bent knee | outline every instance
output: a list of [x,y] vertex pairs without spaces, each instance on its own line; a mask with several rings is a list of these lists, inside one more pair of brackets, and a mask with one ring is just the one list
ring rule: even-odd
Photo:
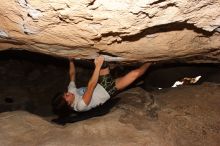
[[108,68],[104,68],[106,69],[101,69],[100,72],[100,76],[110,74],[110,69]]

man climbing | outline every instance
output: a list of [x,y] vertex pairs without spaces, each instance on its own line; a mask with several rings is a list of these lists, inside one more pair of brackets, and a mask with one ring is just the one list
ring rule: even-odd
[[87,111],[104,103],[109,99],[115,95],[115,94],[124,89],[132,83],[138,78],[144,74],[151,64],[152,63],[146,63],[137,69],[130,71],[129,73],[122,77],[118,78],[114,80],[110,74],[110,70],[106,62],[104,62],[104,56],[100,56],[94,59],[95,68],[91,78],[90,79],[88,83],[87,87],[84,87],[77,89],[75,83],[75,69],[74,62],[70,61],[69,67],[69,71],[70,81],[68,88],[68,91],[61,95],[61,97],[65,102],[66,103],[76,111]]

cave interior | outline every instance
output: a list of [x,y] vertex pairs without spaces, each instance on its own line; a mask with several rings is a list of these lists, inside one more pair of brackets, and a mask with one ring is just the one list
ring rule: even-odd
[[[23,50],[18,50],[10,49],[12,50],[0,51],[0,88],[1,92],[0,97],[0,112],[14,111],[19,110],[25,110],[29,112],[40,116],[48,120],[50,120],[57,116],[52,109],[51,102],[53,98],[58,92],[62,92],[67,88],[69,81],[68,71],[69,65],[68,59],[59,57],[55,57],[39,53],[36,53]],[[173,86],[176,81],[183,81],[184,78],[189,78],[181,85],[177,86],[177,88],[181,86],[193,86],[202,84],[205,82],[220,83],[220,68],[219,64],[205,63],[201,64],[195,63],[186,63],[178,62],[178,60],[172,61],[163,62],[157,62],[153,64],[145,74],[131,85],[128,88],[140,87],[148,92],[159,92],[164,91],[164,92]],[[86,86],[92,74],[94,67],[93,59],[87,60],[75,60],[76,68],[76,83],[78,87]],[[131,70],[138,67],[142,63],[121,64],[117,62],[110,62],[111,72],[114,78],[122,76]],[[197,81],[190,84],[189,80],[199,76],[202,77]]]

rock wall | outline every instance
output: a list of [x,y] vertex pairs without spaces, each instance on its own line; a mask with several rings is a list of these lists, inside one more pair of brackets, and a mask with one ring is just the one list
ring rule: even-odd
[[24,49],[32,51],[44,53],[56,56],[86,58],[94,58],[99,52],[106,52],[114,56],[119,56],[126,60],[135,60],[150,61],[185,58],[189,58],[193,56],[197,56],[196,60],[208,60],[208,62],[220,62],[220,0],[165,0],[113,0],[109,1],[103,0],[79,0],[75,1],[65,0],[1,0],[0,9],[0,51],[11,48]]

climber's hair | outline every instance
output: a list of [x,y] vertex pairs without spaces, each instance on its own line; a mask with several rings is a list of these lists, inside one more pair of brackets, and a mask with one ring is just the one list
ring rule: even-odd
[[66,114],[68,110],[69,112],[69,107],[66,101],[63,97],[64,96],[64,92],[59,92],[52,98],[52,102],[51,105],[52,103],[52,108],[53,112],[59,116],[67,115]]

